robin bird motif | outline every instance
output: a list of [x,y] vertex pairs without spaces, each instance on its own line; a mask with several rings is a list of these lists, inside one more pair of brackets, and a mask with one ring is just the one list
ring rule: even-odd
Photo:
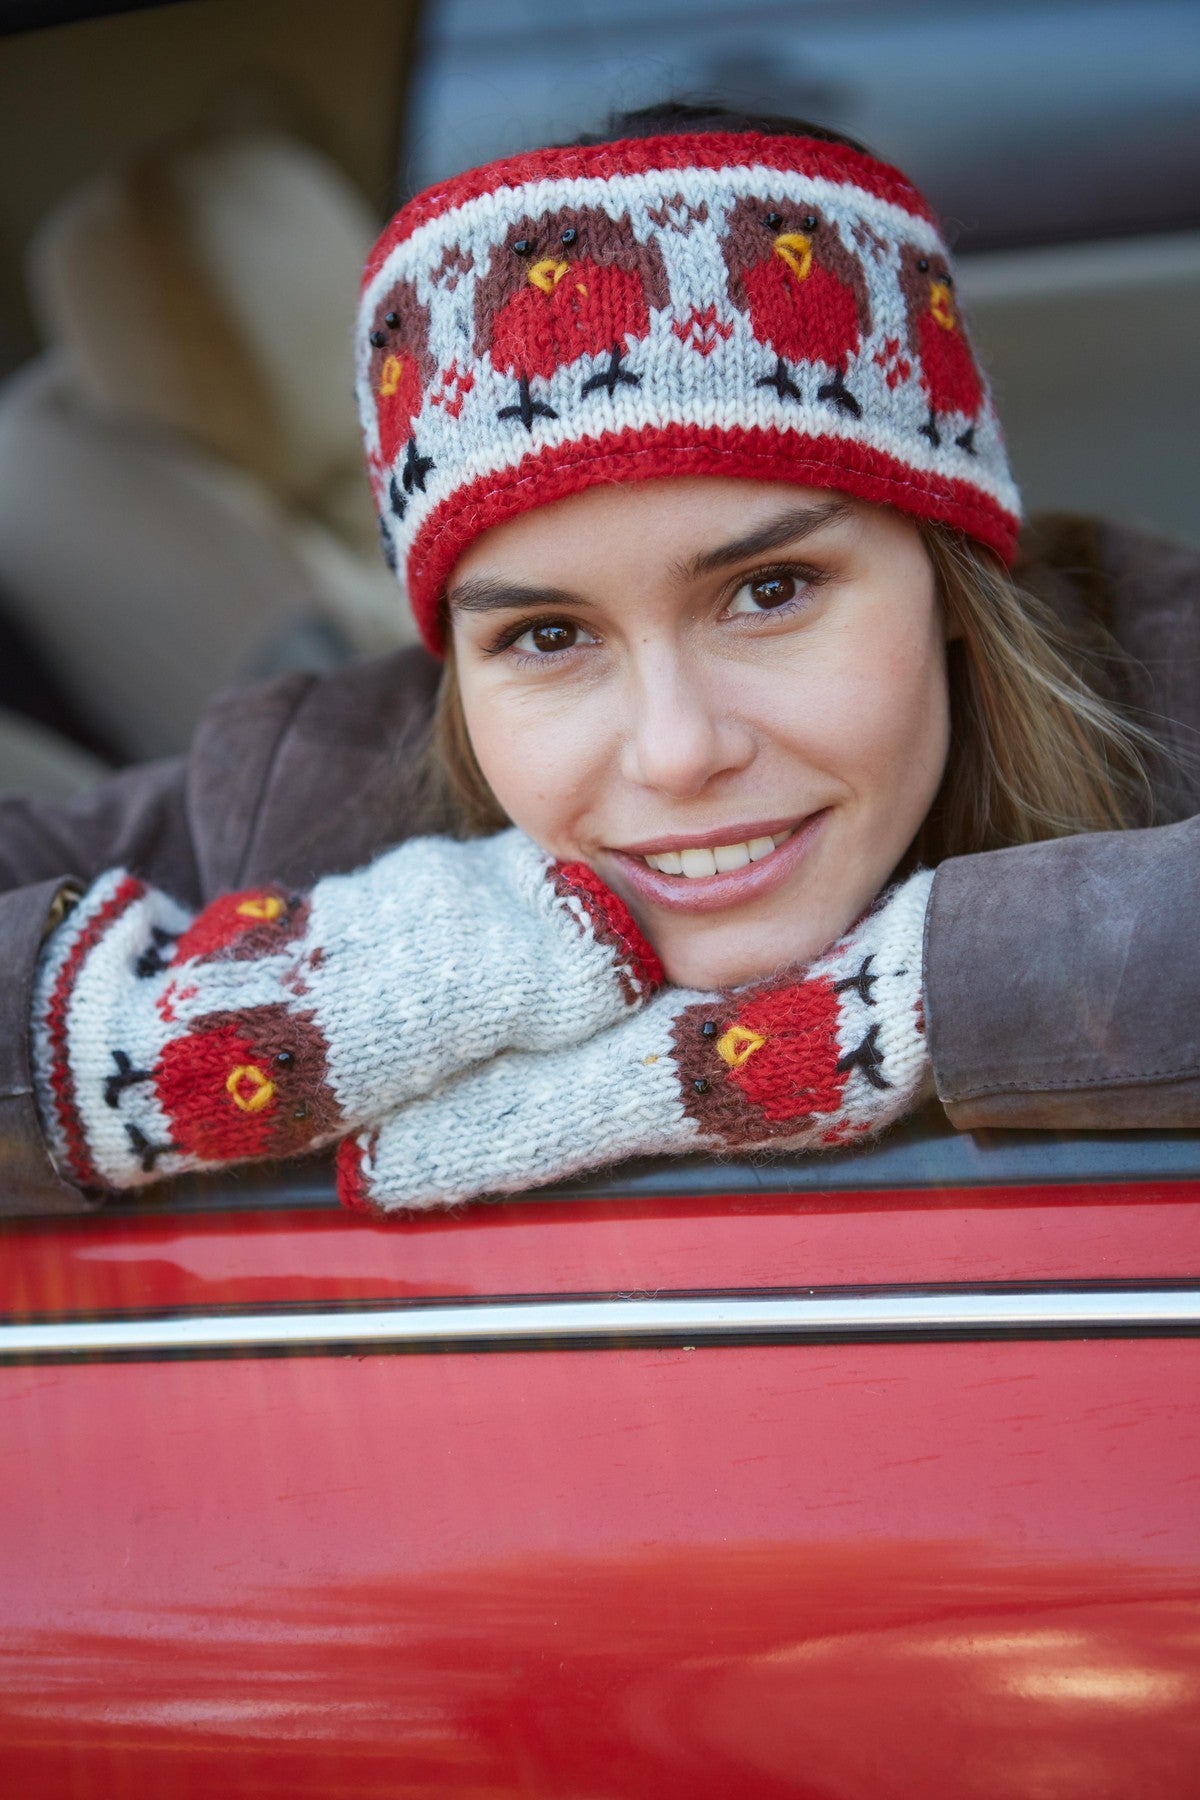
[[862,416],[860,403],[846,385],[846,373],[872,326],[867,282],[859,258],[846,247],[833,224],[810,202],[765,201],[749,196],[738,199],[729,216],[724,241],[730,300],[748,318],[755,337],[776,355],[775,369],[756,384],[775,389],[780,398],[801,399],[797,366],[817,362],[833,371],[818,388],[816,397],[855,419]]
[[289,1156],[305,1150],[315,1137],[328,1134],[339,1124],[340,1108],[326,1080],[326,1042],[311,1015],[294,1013],[278,1003],[234,1013],[214,1013],[194,1022],[186,1034],[168,1041],[149,1075],[159,1103],[170,1122],[170,1146],[162,1146],[205,1161],[229,1161],[268,1156]]
[[983,384],[962,327],[954,296],[954,280],[945,257],[936,252],[928,254],[911,245],[903,247],[899,277],[906,307],[909,352],[919,359],[920,380],[929,406],[928,420],[920,429],[935,448],[941,445],[938,416],[965,415],[969,424],[953,441],[960,447],[973,455],[976,423],[984,398]]
[[[379,439],[378,461],[372,471],[376,480],[393,468],[403,446],[409,445],[402,487],[409,494],[415,484],[424,490],[424,478],[433,463],[417,455],[412,429],[426,391],[437,371],[429,346],[429,316],[412,283],[402,280],[395,282],[376,306],[368,336],[370,351],[368,378],[374,401]],[[405,506],[399,491],[391,497],[401,517]],[[419,467],[421,477],[416,481],[409,465]]]
[[717,1134],[732,1143],[794,1136],[811,1124],[815,1116],[836,1113],[850,1072],[838,1044],[840,1009],[836,988],[829,981],[815,979],[757,990],[734,1011],[718,1012],[703,1002],[687,1008],[676,1021],[672,1037],[683,1106],[704,1132]]
[[172,967],[194,959],[213,960],[248,960],[273,954],[284,944],[302,935],[311,909],[307,900],[272,885],[222,896],[209,903],[175,942],[171,963]]
[[498,417],[518,419],[531,432],[534,419],[559,416],[548,403],[532,398],[531,384],[586,356],[608,355],[608,366],[582,383],[582,397],[602,390],[610,396],[622,385],[638,386],[642,377],[624,365],[628,349],[649,332],[651,310],[665,308],[670,300],[666,272],[657,243],[637,239],[628,215],[615,220],[598,208],[565,208],[537,219],[525,217],[512,227],[496,251],[475,295],[476,356],[489,356],[496,369],[517,378],[518,400],[500,410]]
[[144,979],[192,960],[248,960],[273,954],[282,944],[302,934],[310,911],[308,901],[272,886],[220,896],[209,904],[182,933],[176,934],[158,927],[151,928],[151,944],[138,956],[136,973]]

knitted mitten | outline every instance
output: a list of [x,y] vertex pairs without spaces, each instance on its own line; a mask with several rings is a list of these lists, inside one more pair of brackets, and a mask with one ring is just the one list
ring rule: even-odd
[[931,1079],[921,1008],[922,936],[932,874],[921,870],[891,892],[834,948],[804,969],[751,987],[709,995],[667,988],[639,1014],[558,1055],[503,1055],[341,1144],[338,1155],[338,1194],[350,1206],[387,1210],[452,1203],[483,1192],[516,1191],[636,1154],[835,1146],[875,1133],[915,1107]]
[[325,877],[303,896],[270,886],[218,899],[196,916],[120,870],[102,877],[46,942],[35,985],[32,1040],[36,1090],[52,1154],[63,1175],[82,1185],[124,1189],[186,1169],[299,1152],[329,1142],[504,1049],[554,1052],[599,1033],[646,997],[662,978],[657,959],[621,902],[584,865],[556,865],[515,829],[487,840],[414,839],[353,874]]

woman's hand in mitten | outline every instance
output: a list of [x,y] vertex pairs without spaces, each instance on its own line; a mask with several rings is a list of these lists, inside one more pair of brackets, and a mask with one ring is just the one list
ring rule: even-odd
[[385,1211],[453,1203],[484,1192],[517,1191],[637,1154],[833,1147],[877,1132],[914,1108],[930,1079],[921,1003],[922,929],[933,875],[922,870],[894,889],[832,950],[805,968],[749,988],[708,995],[668,988],[638,1014],[559,1054],[504,1054],[342,1144],[338,1153],[338,1191],[345,1204]]
[[412,840],[352,874],[325,877],[302,896],[269,886],[218,899],[196,916],[121,871],[102,877],[47,941],[36,983],[32,1034],[36,1087],[53,1156],[63,1174],[84,1186],[125,1188],[183,1170],[258,1157],[290,1155],[331,1141],[505,1049],[554,1054],[601,1032],[649,996],[662,977],[659,964],[623,904],[584,866],[555,864],[518,831],[466,843],[434,838]]

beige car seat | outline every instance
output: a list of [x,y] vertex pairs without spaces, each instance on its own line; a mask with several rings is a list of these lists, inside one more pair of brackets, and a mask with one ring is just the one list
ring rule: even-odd
[[357,192],[318,154],[279,135],[258,132],[201,140],[89,184],[47,218],[31,246],[29,280],[48,349],[0,389],[0,590],[16,620],[107,737],[133,759],[180,750],[213,691],[288,663],[298,633],[326,644],[329,657],[388,649],[408,636],[407,610],[380,553],[354,413],[351,350],[356,284],[375,225]]

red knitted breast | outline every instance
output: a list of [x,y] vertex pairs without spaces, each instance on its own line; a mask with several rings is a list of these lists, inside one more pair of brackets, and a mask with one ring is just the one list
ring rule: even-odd
[[965,337],[957,325],[948,329],[939,324],[930,312],[921,317],[918,328],[922,384],[936,412],[961,412],[974,417],[983,402],[983,385]]
[[828,271],[815,264],[802,280],[779,257],[773,256],[746,271],[743,277],[754,335],[789,361],[817,361],[836,367],[858,351],[860,340],[856,302],[852,289]]
[[737,1012],[732,1023],[766,1040],[740,1065],[730,1069],[728,1080],[769,1119],[780,1122],[837,1110],[848,1076],[837,1071],[839,1004],[830,982],[812,979],[758,997]]
[[[265,1155],[271,1149],[279,1103],[269,1059],[257,1053],[249,1037],[230,1025],[218,1030],[195,1032],[165,1044],[156,1071],[156,1094],[170,1121],[174,1143],[187,1154],[206,1161],[233,1161]],[[248,1104],[257,1093],[270,1094],[265,1104],[251,1110]]]
[[640,280],[630,271],[581,262],[573,267],[548,295],[529,283],[497,314],[492,327],[492,361],[498,369],[548,378],[555,370],[585,355],[601,353],[631,337],[642,338],[649,329],[649,310]]
[[391,464],[410,434],[412,423],[420,410],[424,392],[417,360],[413,357],[406,357],[395,387],[391,392],[378,392],[376,403],[381,455],[386,463]]

